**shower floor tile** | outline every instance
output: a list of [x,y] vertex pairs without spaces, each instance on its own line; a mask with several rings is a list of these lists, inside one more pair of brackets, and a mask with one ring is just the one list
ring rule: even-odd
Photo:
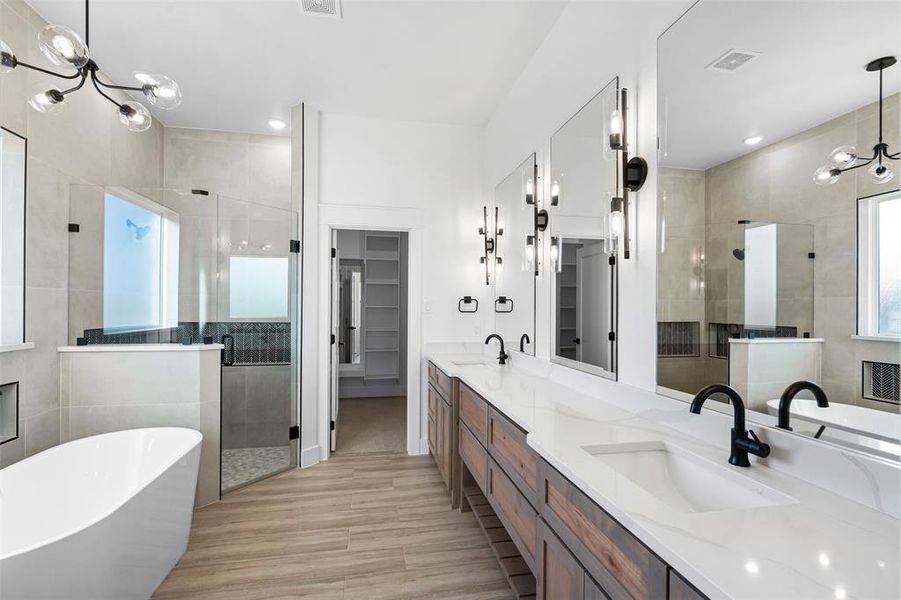
[[290,447],[286,446],[272,447],[225,449],[222,452],[221,473],[222,479],[221,483],[222,491],[226,492],[256,480],[267,475],[286,469],[290,466]]

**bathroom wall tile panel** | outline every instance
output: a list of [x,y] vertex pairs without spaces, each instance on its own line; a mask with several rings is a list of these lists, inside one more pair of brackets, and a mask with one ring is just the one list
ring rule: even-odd
[[186,427],[200,429],[200,405],[196,403],[170,403],[168,404],[157,404],[90,406],[71,406],[69,415],[70,439],[75,439],[107,432],[138,427],[160,427],[165,426]]
[[0,446],[0,468],[3,468],[21,460],[26,457],[25,450],[25,440],[24,435],[25,425],[23,420],[19,420],[19,437]]
[[201,454],[201,464],[200,475],[198,479],[196,505],[203,506],[219,499],[220,492],[220,405],[218,399],[211,401],[199,403],[199,428],[203,435]]
[[59,375],[57,347],[66,344],[67,296],[64,289],[35,288],[28,286],[26,290],[26,333],[28,340],[35,342],[35,347],[25,353],[25,382],[27,402],[22,402],[19,407],[24,417],[28,417],[52,409],[59,409]]
[[[70,379],[73,395],[72,406],[99,405],[143,405],[196,402],[199,391],[199,375],[195,356],[193,364],[186,362],[186,358],[179,353],[148,352],[92,353],[89,360],[80,360],[73,363]],[[94,389],[105,390],[106,394],[91,394],[87,392]],[[160,379],[158,373],[171,373],[171,377]],[[121,381],[129,381],[129,388],[121,388]]]
[[59,444],[60,438],[60,410],[56,408],[24,419],[25,455],[30,456]]
[[163,127],[156,119],[148,130],[140,133],[142,143],[134,144],[135,134],[120,125],[116,111],[111,109],[107,114],[110,121],[110,151],[109,184],[129,187],[130,189],[153,188],[158,187],[162,180],[163,158]]
[[166,187],[190,189],[199,188],[235,198],[248,199],[249,185],[248,151],[246,143],[236,143],[212,136],[208,139],[199,139],[171,134],[169,129],[164,135],[165,150],[164,155],[164,179]]
[[42,287],[65,288],[68,280],[68,235],[67,231],[68,217],[67,203],[60,204],[60,197],[64,197],[68,189],[68,179],[42,161],[33,158],[27,165],[27,187],[28,191],[26,225],[26,280],[28,285]]
[[249,200],[270,206],[289,210],[291,202],[291,174],[290,170],[291,150],[291,140],[287,137],[265,136],[254,136],[249,147]]

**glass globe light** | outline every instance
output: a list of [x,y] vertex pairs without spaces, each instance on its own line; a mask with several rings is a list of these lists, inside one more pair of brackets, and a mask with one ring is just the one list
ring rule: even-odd
[[851,145],[844,145],[834,149],[829,155],[829,161],[834,165],[840,168],[850,167],[859,158],[855,147]]
[[57,112],[65,106],[66,98],[58,88],[51,88],[44,91],[41,91],[35,94],[29,99],[28,104],[36,111],[42,113],[50,113]]
[[152,125],[152,118],[147,108],[138,102],[128,101],[121,105],[119,112],[119,120],[129,130],[135,132],[141,132],[147,130]]
[[37,36],[41,50],[50,61],[57,66],[81,68],[90,60],[88,49],[80,36],[70,29],[61,25],[46,25]]
[[887,183],[893,179],[895,174],[894,171],[889,164],[883,163],[874,163],[868,170],[875,184],[883,184]]
[[165,75],[140,72],[135,72],[134,76],[142,85],[142,90],[148,101],[154,106],[165,110],[173,109],[180,105],[182,98],[179,85],[173,80]]
[[817,169],[813,177],[813,181],[818,185],[828,185],[836,183],[839,180],[841,173],[834,165],[825,165]]
[[0,40],[0,74],[10,72],[15,68],[16,64],[15,56],[12,50],[4,41]]

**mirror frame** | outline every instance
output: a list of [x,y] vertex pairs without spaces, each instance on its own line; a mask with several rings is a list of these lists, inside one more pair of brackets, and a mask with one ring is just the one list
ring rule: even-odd
[[27,277],[27,267],[28,203],[28,165],[29,159],[28,138],[4,126],[0,126],[0,130],[21,141],[23,145],[22,188],[22,219],[21,223],[22,245],[21,281],[22,291],[21,326],[21,339],[15,346],[28,343],[27,334],[27,304],[26,299]]

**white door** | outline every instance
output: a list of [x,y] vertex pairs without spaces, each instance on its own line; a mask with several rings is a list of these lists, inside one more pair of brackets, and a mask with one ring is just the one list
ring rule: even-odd
[[339,331],[340,321],[339,308],[340,298],[339,294],[340,276],[339,262],[337,246],[337,230],[331,230],[331,261],[330,265],[331,283],[330,306],[330,406],[330,451],[334,452],[336,448],[337,429],[339,405],[339,343]]
[[578,305],[580,309],[579,332],[581,353],[580,358],[582,362],[609,369],[608,334],[609,313],[608,300],[609,293],[608,286],[609,271],[608,258],[602,242],[583,245],[577,252],[579,297]]

